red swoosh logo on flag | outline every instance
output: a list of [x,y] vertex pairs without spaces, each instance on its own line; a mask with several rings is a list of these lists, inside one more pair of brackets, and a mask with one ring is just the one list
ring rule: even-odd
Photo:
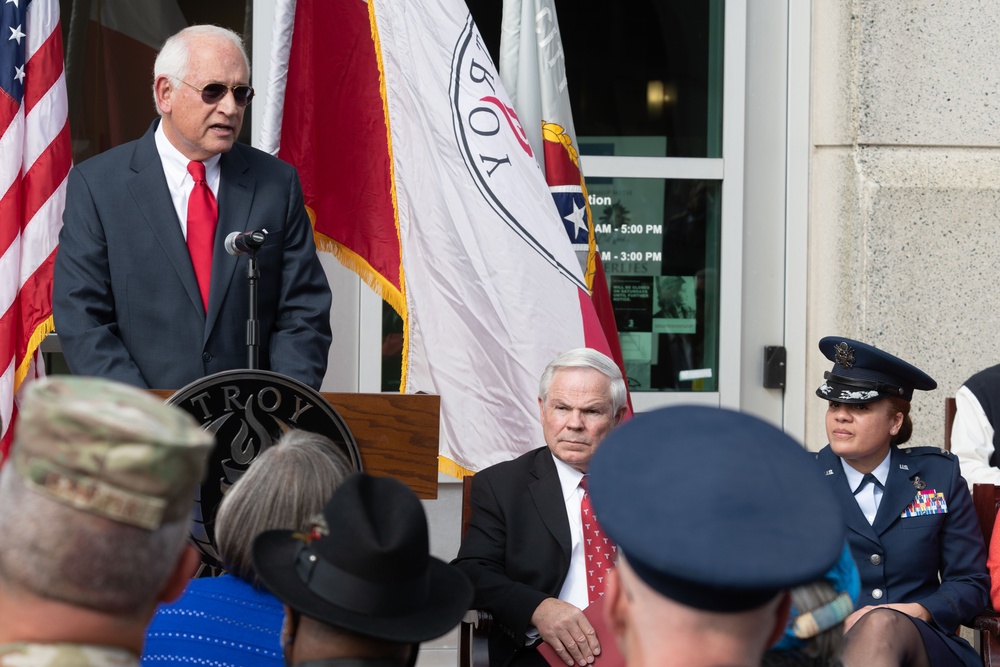
[[533,153],[529,144],[525,133],[514,109],[505,105],[497,98],[493,96],[486,96],[479,101],[491,103],[497,106],[504,115],[517,140],[526,153],[533,158]]

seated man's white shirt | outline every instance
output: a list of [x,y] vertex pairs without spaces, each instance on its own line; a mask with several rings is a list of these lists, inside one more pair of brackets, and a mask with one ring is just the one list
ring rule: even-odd
[[[571,540],[571,549],[570,562],[566,577],[557,599],[570,603],[580,609],[586,608],[589,604],[586,576],[585,557],[583,547],[581,509],[580,509],[583,493],[580,483],[584,474],[553,456],[560,483],[563,498],[565,502]],[[528,634],[529,642],[539,635],[533,627]]]
[[972,391],[963,385],[956,393],[956,415],[951,434],[951,452],[958,457],[962,476],[968,482],[970,491],[975,483],[1000,485],[1000,469],[992,466],[990,460],[994,453],[993,439],[995,432],[980,403]]
[[581,505],[584,491],[579,486],[584,474],[553,456],[555,462],[566,507],[571,537],[571,552],[570,563],[566,578],[560,591],[559,599],[574,605],[581,610],[589,605],[586,575],[586,560],[583,547]]

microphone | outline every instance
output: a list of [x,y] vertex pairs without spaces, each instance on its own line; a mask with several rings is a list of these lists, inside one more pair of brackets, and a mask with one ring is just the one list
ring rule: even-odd
[[260,249],[266,240],[267,230],[262,229],[248,232],[233,232],[226,237],[225,242],[225,248],[228,254],[235,257],[248,254],[253,255]]

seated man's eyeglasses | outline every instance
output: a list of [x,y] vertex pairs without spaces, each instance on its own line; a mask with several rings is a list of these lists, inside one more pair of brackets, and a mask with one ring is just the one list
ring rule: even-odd
[[171,77],[200,92],[204,103],[209,104],[216,104],[224,98],[227,92],[232,91],[236,105],[244,108],[250,103],[254,95],[254,89],[247,85],[238,85],[230,87],[220,83],[211,83],[201,88],[187,82],[176,77]]

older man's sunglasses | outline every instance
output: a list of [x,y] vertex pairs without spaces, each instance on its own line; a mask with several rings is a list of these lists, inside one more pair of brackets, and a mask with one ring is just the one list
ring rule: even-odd
[[250,103],[254,95],[254,89],[247,85],[239,85],[230,87],[220,83],[211,83],[202,88],[200,88],[178,78],[177,80],[200,92],[203,102],[207,104],[215,104],[219,102],[226,96],[227,92],[232,91],[236,105],[244,108]]

